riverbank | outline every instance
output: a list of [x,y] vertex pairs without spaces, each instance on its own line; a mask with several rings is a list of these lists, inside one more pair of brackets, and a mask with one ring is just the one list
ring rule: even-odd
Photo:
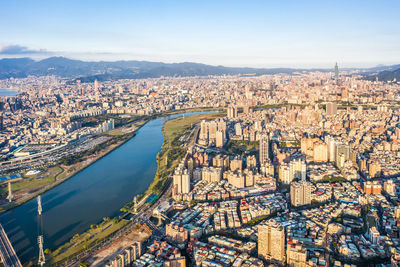
[[204,114],[193,115],[185,117],[181,117],[166,121],[162,127],[162,131],[164,138],[163,144],[160,152],[158,153],[157,158],[158,168],[153,182],[145,194],[157,194],[162,192],[167,178],[172,174],[174,170],[186,153],[188,148],[187,144],[196,134],[195,124],[202,120],[209,120],[221,117],[226,114],[222,113],[210,113]]
[[[169,120],[164,123],[162,127],[162,132],[164,139],[161,148],[162,148],[158,155],[162,152],[164,155],[168,155],[168,152],[180,145],[175,141],[183,136],[187,137],[186,141],[191,141],[196,135],[194,123],[204,119],[211,119],[225,115],[221,113],[212,113],[208,114],[202,114],[187,116]],[[70,251],[60,249],[61,247],[68,248],[71,241],[68,242],[60,246],[51,253],[51,257],[49,258],[54,265],[57,261],[57,264],[70,260],[71,256],[75,258],[79,254],[86,255],[85,251],[91,251],[96,250],[92,247],[84,247],[82,242],[80,248],[74,247],[72,254]],[[161,185],[163,185],[167,179],[160,179],[159,173],[164,173],[163,164],[162,165],[163,157],[161,156],[157,156],[157,169],[156,174],[153,178],[152,185],[157,184],[161,181]],[[154,191],[154,187],[150,185],[143,195],[146,197],[156,192],[165,193],[164,186],[162,186],[158,191]],[[175,158],[173,161],[171,156],[170,159],[170,165],[167,171],[172,171],[179,162],[182,157]],[[144,203],[141,212],[143,212],[152,205],[150,203]],[[83,232],[79,236],[91,236],[86,233],[94,230],[90,229]],[[121,229],[113,229],[117,231],[122,231],[128,226],[121,226]],[[106,237],[102,236],[102,238],[112,239],[114,234],[109,234],[111,235]],[[97,240],[91,240],[90,244],[98,244]],[[131,210],[132,206],[125,205],[127,211]],[[51,260],[52,258],[57,260]],[[118,216],[114,218],[121,217]]]
[[[59,167],[64,170],[56,175],[54,182],[48,183],[42,183],[45,185],[38,187],[29,187],[25,189],[27,193],[21,192],[25,195],[11,203],[6,202],[0,205],[0,214],[24,204],[44,193],[56,187],[61,184],[99,160],[134,137],[137,130],[138,130],[149,121],[161,117],[177,114],[191,112],[217,111],[222,109],[221,108],[207,107],[203,107],[199,108],[193,108],[170,111],[154,114],[142,117],[139,122],[131,122],[131,123],[115,129],[115,131],[109,133],[109,136],[116,137],[121,137],[128,134],[134,134],[118,143],[105,148],[94,157],[87,157],[84,161],[80,161],[70,166],[59,164],[52,166],[47,170]],[[127,132],[125,130],[130,128],[137,123],[135,131]],[[49,177],[45,177],[40,181],[49,180]],[[33,183],[37,181],[32,179]],[[117,130],[119,134],[115,134]],[[56,179],[60,177],[62,179]]]
[[[61,165],[61,164],[53,166],[50,168],[58,167],[62,169],[63,171],[57,174],[53,183],[47,185],[40,189],[32,189],[37,191],[33,193],[16,202],[0,207],[0,213],[2,213],[17,207],[27,202],[48,191],[58,186],[77,174],[84,170],[110,153],[122,145],[127,142],[137,134],[135,133],[151,119],[149,118],[145,118],[140,121],[132,124],[135,124],[128,127],[136,127],[132,132],[126,133],[123,135],[117,135],[119,136],[132,135],[120,141],[115,144],[110,145],[98,152],[93,156],[88,157],[84,160],[69,166]],[[60,176],[65,174],[65,176],[60,179],[56,179]],[[125,126],[120,128],[126,128]],[[114,134],[110,134],[111,136]]]

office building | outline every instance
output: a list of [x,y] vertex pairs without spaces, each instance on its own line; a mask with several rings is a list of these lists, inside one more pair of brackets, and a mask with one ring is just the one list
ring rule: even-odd
[[268,158],[269,150],[269,142],[267,134],[262,134],[259,143],[259,160],[260,164],[264,163],[269,157]]
[[266,260],[270,260],[279,262],[283,262],[285,257],[285,232],[284,228],[280,223],[273,220],[268,220],[267,224],[258,226],[258,253],[259,257]]
[[180,164],[175,170],[175,172],[173,176],[173,191],[174,195],[185,194],[189,193],[190,191],[190,175],[189,170],[185,168],[183,164]]
[[337,111],[337,104],[335,103],[327,103],[326,106],[326,114],[329,115],[336,115]]
[[290,186],[290,192],[291,204],[294,206],[298,206],[307,205],[311,203],[311,195],[312,185],[310,182],[306,181],[302,180],[304,181],[296,182],[292,182]]
[[287,248],[286,252],[287,256],[287,266],[292,267],[304,267],[308,266],[307,263],[307,249],[303,247],[302,243],[295,239],[291,239],[287,241]]
[[388,194],[392,196],[396,196],[396,184],[392,181],[394,180],[388,180],[384,182],[384,191]]
[[216,147],[218,148],[222,148],[224,146],[225,140],[225,132],[223,131],[217,131],[216,134]]

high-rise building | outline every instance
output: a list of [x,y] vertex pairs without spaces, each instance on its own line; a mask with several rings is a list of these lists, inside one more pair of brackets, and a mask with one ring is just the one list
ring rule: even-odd
[[167,267],[186,267],[186,258],[183,256],[176,258],[165,261],[164,266]]
[[206,140],[208,140],[208,125],[206,121],[204,120],[202,120],[200,124],[200,128],[199,139]]
[[227,116],[229,119],[236,118],[238,114],[238,112],[237,107],[229,106],[227,110]]
[[339,78],[339,70],[337,62],[336,63],[334,69],[335,80],[338,80]]
[[380,183],[377,181],[372,181],[374,182],[369,181],[365,181],[363,185],[364,193],[369,195],[370,194],[381,194],[382,187]]
[[335,162],[336,160],[336,143],[335,139],[331,136],[326,136],[325,141],[327,143],[328,147],[328,160],[331,162]]
[[258,228],[258,256],[266,260],[274,260],[280,262],[284,261],[285,253],[285,232],[284,227],[279,223],[274,220],[270,220],[264,225],[260,225]]
[[189,171],[185,168],[183,164],[180,164],[175,170],[175,172],[173,176],[173,191],[174,195],[185,194],[189,193],[190,191],[190,175]]
[[247,168],[253,168],[257,166],[257,161],[255,156],[253,155],[249,156],[246,157],[246,162]]
[[370,176],[371,177],[373,178],[379,176],[381,173],[381,167],[379,162],[374,160],[370,160],[368,163],[368,172]]
[[335,103],[330,103],[332,102],[326,104],[326,114],[329,115],[336,115],[337,111],[337,104]]
[[336,166],[339,168],[343,168],[344,164],[347,160],[349,160],[350,153],[350,149],[348,144],[347,144],[340,143],[335,145],[336,151],[335,156]]
[[218,148],[222,148],[224,146],[225,140],[225,132],[223,131],[217,131],[216,134],[216,147]]
[[288,164],[286,163],[282,163],[279,167],[278,172],[278,176],[281,183],[288,184],[292,181],[292,177],[290,175],[290,169]]
[[268,158],[269,150],[269,142],[267,134],[262,134],[259,143],[259,158],[260,164],[264,163]]
[[384,191],[388,194],[392,196],[395,196],[396,194],[396,184],[392,181],[394,180],[388,180],[384,182]]
[[293,159],[289,162],[290,180],[291,181],[294,179],[305,180],[306,176],[306,161],[302,158],[297,158]]
[[296,182],[292,182],[290,186],[290,192],[291,202],[293,206],[298,206],[307,205],[311,203],[311,196],[312,184],[309,182],[302,180],[304,181]]
[[189,233],[187,229],[177,223],[176,223],[173,222],[166,225],[166,235],[168,239],[174,242],[179,243],[185,243],[187,242],[189,237]]
[[94,89],[95,93],[97,93],[99,89],[98,86],[99,88],[98,80],[95,80],[94,83]]
[[235,156],[235,157],[232,161],[231,159],[230,166],[230,170],[233,171],[238,170],[242,170],[242,166],[243,162],[242,158],[239,156]]
[[246,186],[246,179],[245,174],[241,171],[228,171],[224,173],[224,175],[228,181],[228,183],[232,185],[237,188],[245,188]]
[[201,179],[207,182],[214,182],[218,183],[221,179],[222,175],[222,168],[218,167],[203,167],[201,171]]
[[235,126],[235,135],[240,136],[242,136],[242,128],[240,123],[236,123]]
[[274,176],[275,172],[275,169],[271,161],[269,160],[266,161],[262,164],[260,166],[260,170],[261,174],[267,175],[268,174],[272,176]]
[[328,160],[328,145],[321,141],[314,143],[313,152],[313,158],[314,162],[327,162]]
[[287,266],[294,267],[304,267],[308,266],[307,263],[307,249],[303,247],[303,244],[295,239],[289,239],[287,243],[287,251],[286,249],[287,255]]
[[230,163],[229,156],[225,155],[223,156],[220,154],[219,154],[213,158],[212,161],[212,166],[216,167],[220,167],[224,170],[227,170],[229,167]]
[[209,139],[213,140],[213,142],[216,138],[217,127],[217,123],[214,121],[212,121],[208,123],[208,135]]

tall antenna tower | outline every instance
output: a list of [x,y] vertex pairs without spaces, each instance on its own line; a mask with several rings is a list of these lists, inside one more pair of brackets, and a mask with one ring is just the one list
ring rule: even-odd
[[8,193],[7,200],[8,198],[9,202],[12,202],[13,198],[13,195],[11,186],[11,182],[8,182]]
[[45,257],[43,247],[43,237],[41,234],[38,238],[39,252],[39,256],[38,263],[41,267],[42,266],[45,264]]
[[38,265],[43,266],[45,263],[45,256],[43,248],[43,231],[42,212],[42,207],[41,198],[40,194],[37,198],[38,208],[38,221],[39,225],[38,242],[39,250]]
[[42,206],[41,201],[41,197],[40,194],[37,198],[38,208],[38,215],[41,216],[42,214]]

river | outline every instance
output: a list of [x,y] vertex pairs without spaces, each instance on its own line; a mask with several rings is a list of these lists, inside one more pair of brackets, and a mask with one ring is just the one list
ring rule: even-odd
[[0,97],[3,96],[7,97],[11,96],[15,96],[19,94],[18,91],[16,91],[12,89],[8,89],[0,88]]
[[[142,193],[148,188],[154,177],[157,168],[156,157],[161,148],[163,140],[161,129],[163,124],[166,120],[182,116],[182,114],[175,114],[167,117],[163,117],[152,120],[139,129],[134,137],[115,150],[58,186],[42,194],[44,241],[44,248],[54,248],[69,240],[74,234],[84,232],[92,224],[97,224],[105,217],[113,217],[120,214],[120,208],[133,199],[136,194]],[[18,207],[0,215],[0,220],[21,261],[25,262],[38,256],[37,238],[38,234],[37,211],[37,203],[34,199]],[[201,112],[191,112],[184,115],[198,114]]]

